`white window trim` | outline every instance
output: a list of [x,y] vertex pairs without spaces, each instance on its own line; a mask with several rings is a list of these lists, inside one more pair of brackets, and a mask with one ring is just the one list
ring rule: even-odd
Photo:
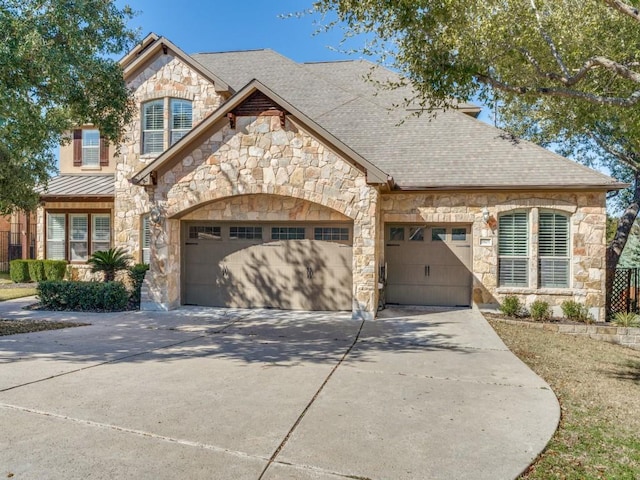
[[[100,168],[100,146],[101,148],[100,134],[99,130],[95,129],[82,129],[81,149],[82,151],[82,167],[96,168]],[[97,144],[87,144],[88,142],[87,138],[90,133],[97,136]],[[89,160],[89,151],[96,157]]]

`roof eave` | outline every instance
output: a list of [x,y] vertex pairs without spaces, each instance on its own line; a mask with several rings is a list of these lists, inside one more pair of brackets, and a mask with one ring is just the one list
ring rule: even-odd
[[137,58],[133,58],[138,53],[131,55],[137,50],[135,49],[127,55],[121,61],[123,69],[125,80],[137,72],[144,66],[148,59],[162,50],[165,53],[171,51],[184,62],[196,70],[198,73],[212,82],[216,91],[222,93],[233,93],[233,89],[225,82],[208,69],[191,57],[170,41],[164,37],[158,37],[155,33],[147,37],[151,40],[139,49],[139,54]]
[[553,191],[562,190],[583,191],[587,190],[610,191],[620,190],[631,186],[625,183],[603,184],[584,184],[562,185],[552,185],[548,184],[544,185],[471,185],[467,184],[453,185],[425,186],[398,185],[397,182],[393,191],[400,191],[404,192],[411,191],[439,191],[462,190],[503,190],[518,191],[541,190]]

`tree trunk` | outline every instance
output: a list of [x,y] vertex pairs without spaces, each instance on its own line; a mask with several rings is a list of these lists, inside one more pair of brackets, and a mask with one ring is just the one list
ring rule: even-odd
[[610,311],[615,273],[616,268],[640,209],[640,172],[636,172],[634,178],[634,194],[632,202],[628,205],[620,218],[614,238],[608,246],[606,252],[606,312]]

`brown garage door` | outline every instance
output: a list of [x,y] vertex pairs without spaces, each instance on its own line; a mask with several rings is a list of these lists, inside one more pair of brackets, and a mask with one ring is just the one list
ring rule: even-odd
[[385,233],[385,259],[387,266],[386,302],[390,304],[413,305],[470,306],[472,281],[471,266],[471,238],[469,226],[437,225],[433,226],[405,225],[387,225]]
[[324,310],[352,310],[352,230],[349,224],[316,225],[300,224],[255,224],[193,223],[184,223],[183,234],[183,303],[194,305],[249,308],[259,307],[285,309]]

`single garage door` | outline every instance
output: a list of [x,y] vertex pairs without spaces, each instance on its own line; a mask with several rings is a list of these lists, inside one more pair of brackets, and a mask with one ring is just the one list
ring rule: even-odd
[[385,258],[387,269],[386,302],[390,304],[413,305],[456,306],[469,306],[471,301],[472,276],[471,271],[471,238],[469,226],[462,226],[387,225],[385,230]]
[[307,224],[232,224],[200,222],[183,224],[183,304],[194,305],[248,308],[262,308],[321,310],[352,310],[352,229],[350,224],[311,225]]

